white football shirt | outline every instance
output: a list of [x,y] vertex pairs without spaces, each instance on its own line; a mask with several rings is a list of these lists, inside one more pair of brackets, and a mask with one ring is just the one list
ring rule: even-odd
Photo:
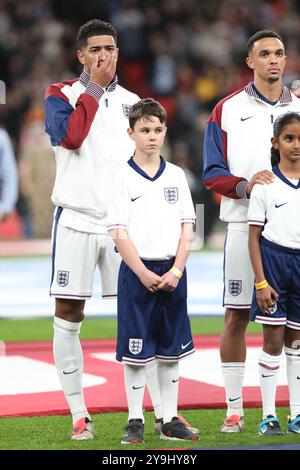
[[170,259],[176,255],[181,232],[181,223],[195,223],[195,213],[189,188],[183,170],[177,166],[167,162],[162,157],[159,170],[153,178],[146,174],[131,158],[117,177],[112,191],[108,215],[108,230],[122,228],[127,231],[141,258],[153,260]]
[[266,239],[279,245],[295,249],[300,249],[300,180],[295,184],[281,173],[278,167],[273,167],[273,171],[276,177],[273,183],[261,185],[259,184],[255,185],[252,191],[250,201],[248,213],[248,224],[264,226],[262,234]]

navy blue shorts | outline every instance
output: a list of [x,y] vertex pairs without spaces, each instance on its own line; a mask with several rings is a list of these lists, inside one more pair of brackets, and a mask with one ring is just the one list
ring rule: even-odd
[[[143,365],[154,360],[174,361],[187,356],[194,352],[194,348],[187,309],[187,283],[185,270],[176,289],[172,292],[159,291],[154,293],[149,292],[130,268],[122,261],[119,272],[118,289],[118,321],[117,352],[116,357],[118,361],[135,365]],[[173,266],[174,259],[159,261],[143,261],[147,268],[161,276]]]
[[264,314],[257,305],[255,291],[253,297],[252,305],[250,313],[250,320],[269,325],[285,325],[290,328],[300,330],[300,250],[284,247],[269,241],[261,237],[260,245],[264,271],[266,279],[279,295],[279,299],[275,306],[275,311],[271,314]]

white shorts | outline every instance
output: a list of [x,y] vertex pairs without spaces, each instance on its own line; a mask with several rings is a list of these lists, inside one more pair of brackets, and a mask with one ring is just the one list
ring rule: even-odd
[[57,298],[86,299],[92,297],[93,283],[95,270],[97,265],[100,271],[102,288],[102,298],[108,298],[117,297],[117,287],[118,275],[121,258],[119,254],[115,250],[115,246],[113,241],[109,235],[82,232],[69,228],[64,227],[58,224],[54,233],[53,240],[52,267],[52,277],[50,291],[50,295]]
[[223,306],[225,307],[237,309],[247,309],[251,307],[254,285],[254,275],[249,255],[248,246],[248,223],[230,223],[228,226],[228,230],[225,242],[224,253],[224,289]]

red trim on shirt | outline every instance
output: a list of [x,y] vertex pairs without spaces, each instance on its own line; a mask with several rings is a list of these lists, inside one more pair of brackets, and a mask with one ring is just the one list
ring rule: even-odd
[[65,101],[69,102],[68,98],[61,92],[61,89],[66,86],[72,86],[76,81],[77,83],[78,79],[74,79],[69,81],[58,83],[53,84],[48,87],[45,92],[44,99],[46,99],[50,96],[56,96],[63,99]]
[[219,101],[213,110],[209,118],[208,122],[217,122],[217,123],[221,129],[221,124],[222,118],[221,120],[222,114],[222,110],[224,103],[230,99],[234,96],[244,91],[245,87],[242,87]]
[[83,93],[79,97],[77,101],[75,110],[69,115],[68,122],[67,133],[65,137],[61,142],[60,145],[68,149],[74,150],[79,148],[81,146],[88,134],[96,113],[98,109],[99,105],[95,98],[87,94]]
[[[92,123],[99,106],[97,100],[90,95],[83,92],[79,97],[76,103],[74,111],[69,115],[68,119],[67,132],[64,138],[60,143],[61,146],[70,150],[76,150],[82,145],[88,134]],[[50,85],[45,92],[45,99],[51,96],[55,96],[69,103],[69,99],[67,97],[61,90],[66,86],[72,86],[79,79],[75,79],[69,81]]]
[[239,199],[236,193],[236,187],[238,183],[242,181],[246,181],[246,179],[242,177],[230,176],[217,176],[219,177],[212,178],[204,181],[204,185],[206,189],[211,190],[230,198],[235,199]]

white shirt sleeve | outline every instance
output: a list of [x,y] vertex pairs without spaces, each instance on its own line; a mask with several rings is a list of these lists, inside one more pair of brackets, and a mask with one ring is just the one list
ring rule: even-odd
[[195,223],[195,212],[193,203],[190,190],[183,170],[180,170],[180,185],[179,189],[180,193],[180,219],[181,223]]
[[107,229],[108,231],[119,228],[127,230],[129,217],[129,195],[126,176],[126,172],[122,170],[114,177],[112,182],[108,207],[108,218]]
[[265,190],[264,185],[256,184],[253,188],[251,193],[249,206],[248,213],[248,225],[255,225],[264,226],[267,209],[266,200],[266,194]]

